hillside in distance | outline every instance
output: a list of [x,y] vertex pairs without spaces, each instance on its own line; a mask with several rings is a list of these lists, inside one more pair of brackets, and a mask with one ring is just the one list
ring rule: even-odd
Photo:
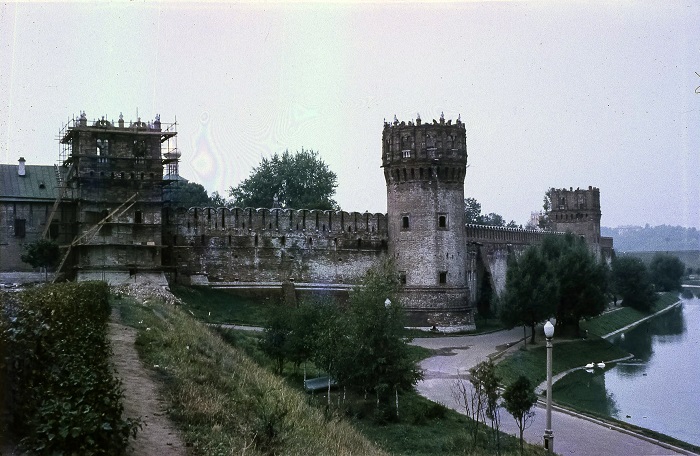
[[678,226],[661,225],[652,227],[647,224],[646,226],[622,226],[614,228],[601,227],[601,236],[614,237],[614,247],[617,252],[667,252],[700,250],[700,233],[697,229]]

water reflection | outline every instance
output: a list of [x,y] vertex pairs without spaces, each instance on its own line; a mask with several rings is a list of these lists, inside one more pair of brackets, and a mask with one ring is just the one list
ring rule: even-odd
[[[554,400],[572,404],[578,407],[620,419],[636,425],[654,430],[700,446],[700,434],[696,430],[700,417],[700,406],[695,391],[700,382],[700,298],[684,299],[682,305],[651,319],[615,338],[611,341],[633,355],[634,359],[624,362],[603,371],[597,369],[591,374],[582,370],[573,373],[556,383],[554,389]],[[667,407],[670,402],[674,407]]]
[[605,377],[602,370],[592,370],[592,372],[585,370],[578,370],[564,377],[553,385],[553,396],[557,402],[574,405],[602,415],[615,416],[618,412],[613,396],[606,391],[605,382]]
[[[645,322],[642,324],[626,332],[616,336],[611,341],[615,344],[634,355],[636,363],[629,366],[638,366],[642,363],[649,361],[654,353],[653,348],[654,343],[677,343],[683,339],[686,325],[683,313],[683,306],[679,306]],[[696,298],[688,301],[698,301]]]

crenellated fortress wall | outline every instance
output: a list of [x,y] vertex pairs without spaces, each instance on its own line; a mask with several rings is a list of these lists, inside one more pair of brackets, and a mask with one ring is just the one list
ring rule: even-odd
[[337,211],[237,208],[194,208],[166,208],[164,216],[164,259],[173,266],[180,280],[184,278],[194,282],[254,288],[263,284],[277,286],[289,280],[303,287],[341,289],[349,287],[371,266],[378,257],[386,253],[388,240],[386,216],[382,214]]

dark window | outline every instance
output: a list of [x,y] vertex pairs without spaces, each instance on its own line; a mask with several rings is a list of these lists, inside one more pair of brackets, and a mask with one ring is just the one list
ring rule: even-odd
[[439,272],[439,283],[442,284],[446,284],[447,282],[447,273],[446,271],[443,271]]
[[448,227],[448,219],[446,214],[438,214],[438,228],[445,229],[449,228]]
[[135,223],[137,224],[141,224],[142,222],[142,212],[137,210],[136,212],[135,210]]
[[16,237],[20,237],[22,238],[26,236],[26,219],[15,219],[14,226],[14,234]]
[[49,233],[49,237],[53,240],[57,239],[59,235],[59,225],[57,222],[53,222],[50,224]]
[[399,274],[399,279],[401,284],[404,285],[407,283],[407,276],[405,271],[400,271]]
[[409,216],[407,215],[403,215],[402,218],[402,229],[409,229],[410,227],[410,223]]

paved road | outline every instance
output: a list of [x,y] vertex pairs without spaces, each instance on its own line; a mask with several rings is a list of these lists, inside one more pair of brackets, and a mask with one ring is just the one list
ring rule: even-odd
[[[437,355],[422,361],[421,365],[426,378],[417,385],[418,392],[426,397],[463,413],[452,393],[456,381],[478,363],[487,359],[489,355],[505,350],[511,351],[517,349],[523,336],[522,328],[509,331],[502,331],[485,335],[436,338],[415,339],[413,344],[439,351]],[[554,410],[552,416],[552,426],[554,433],[554,449],[557,454],[566,455],[614,456],[623,455],[662,455],[691,454],[680,450],[674,450],[619,431],[602,422],[595,422],[560,411]],[[532,444],[542,445],[545,425],[545,409],[538,406],[533,423],[525,432],[525,439]],[[503,410],[502,430],[517,436],[518,430],[512,417]]]

